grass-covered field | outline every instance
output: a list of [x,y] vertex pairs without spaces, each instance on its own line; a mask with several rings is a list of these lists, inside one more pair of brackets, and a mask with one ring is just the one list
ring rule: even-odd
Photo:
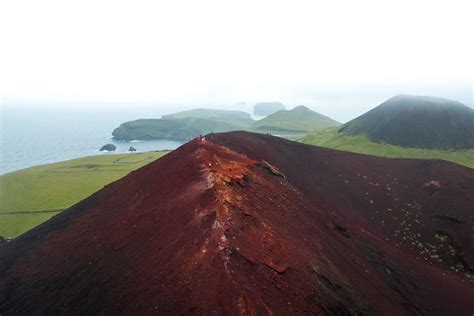
[[130,172],[166,154],[166,152],[147,152],[132,154],[110,154],[82,158],[51,164],[28,168],[0,176],[0,236],[7,238],[13,238],[45,221],[56,214],[80,201],[110,183],[126,175]]
[[438,159],[446,160],[472,168],[474,168],[474,150],[455,151],[427,149],[409,148],[377,143],[371,141],[365,136],[361,135],[353,136],[337,132],[338,128],[332,128],[321,132],[311,133],[299,140],[304,143],[346,151],[359,153],[383,157],[396,158]]

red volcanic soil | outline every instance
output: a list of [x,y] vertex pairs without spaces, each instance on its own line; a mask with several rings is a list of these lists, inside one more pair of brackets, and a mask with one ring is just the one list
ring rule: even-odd
[[0,315],[59,314],[275,314],[279,315],[300,314],[384,314],[471,315],[474,311],[473,260],[474,170],[443,161],[378,158],[309,146],[270,136],[243,132],[210,135],[191,141],[173,152],[115,182],[42,225],[0,247]]

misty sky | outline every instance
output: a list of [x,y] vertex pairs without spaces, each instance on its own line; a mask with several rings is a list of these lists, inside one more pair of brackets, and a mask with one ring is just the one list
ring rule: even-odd
[[395,94],[404,93],[437,95],[452,98],[472,106],[473,82],[472,1],[320,1],[229,1],[26,1],[1,1],[0,8],[0,94],[4,103],[27,102],[41,104],[48,100],[85,105],[99,101],[105,106],[120,102],[231,107],[237,102],[281,101],[290,107],[303,104],[342,121],[348,120]]

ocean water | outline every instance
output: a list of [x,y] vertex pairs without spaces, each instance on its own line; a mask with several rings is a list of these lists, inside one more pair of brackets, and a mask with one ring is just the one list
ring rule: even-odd
[[131,106],[114,108],[109,107],[63,108],[62,107],[2,105],[0,115],[0,174],[11,172],[16,170],[38,165],[87,156],[114,153],[105,153],[97,151],[105,144],[112,143],[117,147],[116,153],[126,153],[131,145],[140,152],[156,150],[175,149],[183,143],[178,142],[161,140],[153,141],[127,142],[116,142],[111,139],[113,129],[126,121],[142,118],[158,118],[162,115],[175,112],[182,109],[155,107],[149,106],[141,108]]

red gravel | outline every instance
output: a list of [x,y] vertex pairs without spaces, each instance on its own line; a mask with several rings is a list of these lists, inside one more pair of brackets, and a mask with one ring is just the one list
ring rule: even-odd
[[242,132],[208,135],[204,140],[195,140],[160,159],[107,186],[102,190],[38,227],[0,248],[0,315],[63,314],[279,314],[440,314],[471,315],[474,310],[473,262],[474,170],[440,161],[377,158],[309,146],[270,136]]

